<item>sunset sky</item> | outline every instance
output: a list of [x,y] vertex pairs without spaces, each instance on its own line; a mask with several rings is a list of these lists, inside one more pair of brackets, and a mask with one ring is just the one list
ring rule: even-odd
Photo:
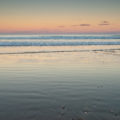
[[0,33],[113,33],[120,33],[120,0],[0,0]]

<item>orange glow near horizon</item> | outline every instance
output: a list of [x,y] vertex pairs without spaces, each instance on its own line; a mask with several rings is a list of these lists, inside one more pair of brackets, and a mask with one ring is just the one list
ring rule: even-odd
[[[89,0],[83,1],[74,1],[70,0],[69,2],[63,0],[59,1],[51,0],[51,3],[47,0],[43,1],[44,0],[34,1],[30,0],[29,2],[21,0],[22,1],[18,1],[10,0],[12,1],[5,0],[7,1],[0,1],[0,33],[10,33],[23,32],[21,33],[27,32],[34,33],[38,32],[47,33],[86,33],[90,32],[88,33],[114,32],[119,33],[120,31],[120,26],[119,5],[119,1],[115,2],[111,1],[111,3],[103,0],[95,2],[95,0],[91,0],[91,3]],[[98,6],[101,4],[102,8]]]
[[45,20],[36,19],[38,20],[30,19],[32,20],[26,19],[18,19],[14,20],[9,18],[4,19],[0,20],[0,33],[6,33],[23,32],[28,32],[32,33],[37,32],[43,32],[52,33],[50,32],[57,33],[62,32],[69,33],[71,32],[76,33],[74,32],[81,33],[85,33],[89,32],[93,33],[100,32],[120,32],[120,27],[119,22],[113,21],[112,23],[111,21],[109,25],[99,25],[103,22],[92,20],[88,20],[84,22],[84,20],[82,21],[68,20],[67,22],[67,19],[63,20],[59,20],[59,19],[53,21],[50,19],[49,21],[48,18],[45,22]]

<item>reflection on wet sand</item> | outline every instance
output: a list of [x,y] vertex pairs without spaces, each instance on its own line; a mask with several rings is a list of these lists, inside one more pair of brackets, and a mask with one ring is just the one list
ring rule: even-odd
[[34,54],[30,53],[24,54],[0,54],[0,112],[0,119],[3,120],[35,120],[39,119],[46,120],[50,119],[53,120],[100,120],[120,120],[120,101],[120,79],[119,75],[120,71],[120,53],[119,46],[100,46],[82,47],[77,47],[59,47],[55,48],[49,47],[45,48],[39,47],[10,47],[12,48],[7,47],[6,49],[1,47],[0,50],[1,53],[6,52],[13,52],[38,51],[53,51],[57,49],[58,51],[62,50],[66,51],[73,50],[88,50],[83,52],[54,52],[38,53]]

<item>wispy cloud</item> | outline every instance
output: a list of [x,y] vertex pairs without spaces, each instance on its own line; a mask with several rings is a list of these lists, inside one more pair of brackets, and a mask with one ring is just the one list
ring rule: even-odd
[[81,27],[79,26],[88,27],[92,25],[89,24],[81,24],[77,25],[72,25],[72,27]]
[[109,25],[111,24],[107,21],[103,21],[98,25],[103,26]]
[[90,26],[90,24],[80,24],[80,26]]

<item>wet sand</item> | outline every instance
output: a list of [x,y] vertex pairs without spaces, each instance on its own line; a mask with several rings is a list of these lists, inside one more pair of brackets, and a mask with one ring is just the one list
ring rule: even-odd
[[[67,52],[72,49],[76,50],[82,50],[76,46],[76,49],[72,47],[64,47],[67,51],[66,52],[50,52],[33,54],[34,53],[20,54],[0,54],[0,120],[119,120],[120,118],[120,70],[120,51],[118,46],[115,50],[115,46],[104,46],[104,49],[108,50],[97,50],[92,47],[90,51],[76,52],[77,51]],[[8,52],[19,52],[24,51],[29,49],[29,51],[33,49],[40,51],[42,49],[47,49],[39,47],[35,48],[24,48],[24,49],[16,48],[15,47],[11,49],[9,47],[5,50]],[[1,53],[6,49],[1,47],[0,50]],[[98,45],[97,49],[101,49]],[[51,47],[50,50],[55,49]],[[62,50],[58,48],[57,50]]]

